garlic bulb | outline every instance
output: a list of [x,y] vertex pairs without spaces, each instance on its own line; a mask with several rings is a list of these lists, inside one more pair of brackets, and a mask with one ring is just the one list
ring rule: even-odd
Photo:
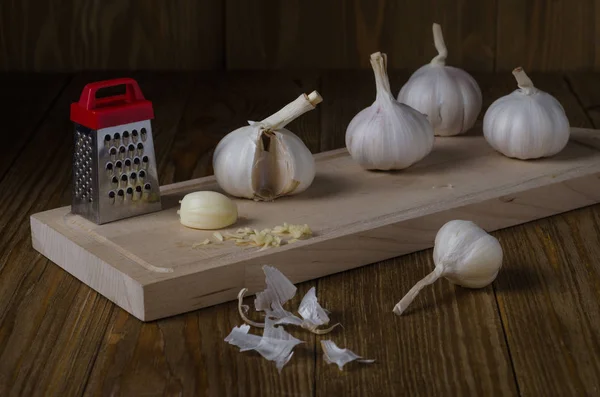
[[483,131],[486,140],[493,148],[508,157],[516,158],[524,160],[551,156],[556,154],[564,148],[569,140],[570,130],[569,122],[562,106],[553,96],[536,88],[521,67],[517,67],[512,72],[516,79],[519,88],[510,94],[500,98],[491,104],[484,117]]
[[269,201],[282,196],[300,193],[309,187],[315,177],[315,164],[312,154],[300,138],[284,127],[296,118],[315,107],[323,98],[314,90],[310,95],[303,94],[278,112],[260,122],[249,122],[249,126],[240,128],[226,135],[216,147],[213,158],[213,167],[217,182],[222,189],[233,196],[259,200]]
[[394,170],[406,168],[425,157],[432,150],[434,139],[433,129],[424,115],[409,106],[397,102],[392,95],[386,69],[387,65],[386,55],[378,52],[371,55],[371,64],[374,71],[377,91],[375,103],[359,112],[348,125],[345,137],[346,145],[351,157],[365,169],[378,170]]
[[434,44],[439,54],[432,59],[430,63],[419,68],[409,79],[399,92],[398,100],[426,114],[434,129],[435,135],[442,136],[448,136],[457,135],[465,132],[473,126],[482,107],[482,93],[476,81],[467,73],[461,69],[445,65],[447,54],[447,49],[445,45],[440,25],[434,22],[433,26]]
[[177,212],[180,216],[180,220],[181,224],[190,228],[211,230],[224,228],[233,224],[237,221],[238,214],[236,204],[230,199],[221,193],[210,191],[201,191],[187,194],[180,202],[182,207]]
[[502,249],[497,239],[487,233],[473,222],[460,220],[453,220],[445,224],[438,232],[435,239],[433,255],[435,270],[418,282],[402,299],[394,308],[394,314],[401,315],[414,299],[423,287],[433,283],[442,276],[455,284],[470,288],[482,288],[492,283],[496,277],[502,265],[503,255]]

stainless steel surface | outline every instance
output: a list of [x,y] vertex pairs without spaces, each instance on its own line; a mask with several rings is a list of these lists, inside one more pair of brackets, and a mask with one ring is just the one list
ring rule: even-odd
[[146,120],[96,131],[76,124],[75,133],[75,148],[73,156],[73,181],[72,212],[80,215],[98,224],[104,223],[161,210],[161,205],[154,148],[150,120]]

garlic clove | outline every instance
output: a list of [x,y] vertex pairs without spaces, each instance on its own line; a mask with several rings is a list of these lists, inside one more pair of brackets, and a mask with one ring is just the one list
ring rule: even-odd
[[424,287],[433,283],[442,277],[457,285],[470,288],[483,288],[493,282],[502,266],[503,256],[503,251],[497,239],[487,233],[473,222],[461,220],[454,220],[448,222],[440,228],[435,239],[433,254],[435,269],[412,287],[409,291],[396,305],[393,310],[395,314],[401,315]]
[[570,127],[568,119],[561,104],[551,95],[535,87],[530,79],[520,67],[513,70],[519,88],[510,94],[498,99],[489,107],[484,116],[483,127],[484,136],[487,142],[497,151],[508,157],[524,160],[553,156],[561,151],[567,145],[570,134]]
[[290,131],[284,128],[291,121],[314,108],[323,98],[315,91],[308,95],[304,94],[271,116],[259,122],[249,122],[249,126],[240,128],[230,133],[219,142],[213,156],[213,166],[218,184],[228,193],[234,196],[252,199],[259,201],[270,201],[283,196],[301,193],[313,182],[316,170],[313,156],[302,140]]
[[323,354],[324,361],[330,364],[335,364],[338,366],[339,370],[343,370],[344,365],[350,362],[355,361],[362,363],[366,363],[370,364],[376,361],[373,359],[364,359],[360,356],[348,349],[342,349],[337,346],[333,341],[329,340],[322,340],[321,345],[324,355]]
[[233,224],[237,221],[238,214],[236,204],[230,199],[221,193],[210,191],[202,191],[186,194],[180,202],[181,206],[178,212],[181,224],[190,228],[211,230],[224,228]]
[[408,105],[427,115],[428,120],[432,124],[435,134],[439,136],[451,136],[463,133],[473,127],[482,108],[482,93],[476,81],[464,70],[446,65],[447,50],[443,37],[441,28],[439,24],[434,23],[432,28],[434,37],[434,44],[439,54],[428,64],[423,66],[413,73],[398,95],[398,101]]

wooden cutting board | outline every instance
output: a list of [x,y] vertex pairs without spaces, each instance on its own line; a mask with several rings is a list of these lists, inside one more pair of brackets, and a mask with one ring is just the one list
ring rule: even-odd
[[406,170],[392,173],[364,171],[353,163],[345,148],[316,155],[317,174],[311,187],[301,195],[279,199],[274,202],[254,202],[250,200],[236,200],[241,218],[237,224],[220,232],[235,232],[239,227],[270,228],[284,223],[309,224],[314,234],[311,238],[261,251],[257,247],[237,247],[232,241],[195,248],[191,246],[213,236],[211,231],[192,230],[181,225],[177,213],[179,200],[187,193],[200,190],[220,190],[212,176],[161,187],[163,211],[99,226],[71,213],[68,206],[31,215],[32,246],[65,270],[141,320],[149,321],[236,299],[239,290],[246,286],[251,294],[264,288],[263,264],[275,265],[295,283],[316,278],[431,247],[437,230],[446,222],[453,219],[472,220],[489,232],[600,202],[600,131],[573,128],[570,144],[554,158],[526,161],[510,159],[494,152],[477,130],[471,135],[436,139],[434,150],[428,157]]

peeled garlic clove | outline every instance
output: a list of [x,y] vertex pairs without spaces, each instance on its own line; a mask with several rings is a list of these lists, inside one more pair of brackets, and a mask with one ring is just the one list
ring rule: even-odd
[[434,137],[433,129],[424,115],[411,107],[396,101],[391,93],[386,69],[387,65],[386,55],[378,52],[371,55],[371,63],[375,75],[377,94],[375,101],[371,106],[358,113],[348,125],[345,138],[347,148],[352,158],[365,169],[376,170],[396,170],[406,168],[423,158],[430,153],[433,147]]
[[520,88],[508,95],[498,99],[489,107],[484,117],[483,131],[485,139],[496,150],[508,157],[516,158],[524,160],[552,156],[561,151],[568,143],[570,132],[569,122],[562,106],[553,96],[536,88],[522,68],[518,67],[512,71]]
[[445,65],[447,52],[440,25],[434,22],[433,27],[434,41],[438,54],[430,63],[419,68],[409,79],[407,83],[403,86],[398,95],[398,100],[426,114],[434,129],[435,135],[442,136],[450,136],[464,133],[472,127],[476,121],[482,107],[482,93],[477,83],[468,73],[461,69]]
[[185,195],[180,202],[181,206],[178,212],[181,224],[190,228],[210,230],[219,229],[232,225],[237,221],[238,214],[236,204],[230,199],[221,193],[210,191],[200,191]]
[[472,222],[461,220],[454,220],[445,224],[438,232],[435,239],[433,258],[435,265],[434,271],[418,282],[397,304],[394,309],[394,314],[401,315],[419,293],[422,288],[434,282],[442,276],[457,285],[470,288],[481,288],[493,283],[502,265],[503,251],[497,239],[490,235],[481,228]]
[[302,95],[273,115],[258,123],[250,122],[249,126],[240,128],[230,133],[221,140],[214,151],[213,166],[218,184],[224,190],[233,196],[265,201],[269,201],[282,196],[297,194],[307,189],[313,181],[315,174],[315,162],[312,154],[300,138],[283,127],[296,118],[314,108],[323,98],[315,91],[308,95]]

